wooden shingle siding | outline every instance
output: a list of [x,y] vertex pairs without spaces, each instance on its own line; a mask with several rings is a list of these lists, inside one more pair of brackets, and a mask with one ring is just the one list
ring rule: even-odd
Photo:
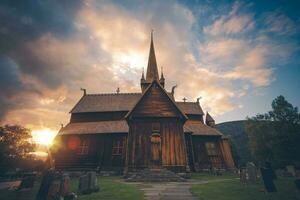
[[[182,125],[178,120],[174,119],[164,119],[160,120],[161,150],[161,158],[162,166],[180,166],[183,168],[185,168],[187,164],[186,157],[186,152],[183,134],[183,130]],[[127,163],[129,168],[143,168],[147,167],[151,165],[151,128],[153,121],[146,121],[132,122],[130,125],[130,132],[128,136],[128,146]]]
[[147,94],[146,94],[141,102],[139,102],[138,106],[137,106],[132,114],[135,117],[176,117],[180,116],[174,105],[170,104],[170,102],[169,98],[165,94],[161,92],[161,89],[154,85],[154,86],[150,88]]

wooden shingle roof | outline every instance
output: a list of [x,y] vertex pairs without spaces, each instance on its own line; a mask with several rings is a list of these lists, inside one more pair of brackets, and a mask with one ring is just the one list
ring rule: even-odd
[[199,114],[203,115],[204,113],[201,107],[198,102],[176,102],[176,103],[180,109],[184,111],[187,114],[196,114],[200,115]]
[[[83,96],[70,112],[71,113],[97,112],[130,111],[142,96],[142,93],[109,93],[107,94],[88,94]],[[204,114],[200,105],[196,102],[176,102],[176,105],[186,114],[195,114],[202,115]],[[172,98],[170,93],[167,94]]]
[[[127,122],[124,120],[120,120],[116,121],[106,121],[90,122],[70,123],[68,124],[59,131],[59,135],[66,135],[87,134],[104,134],[109,133],[127,133],[129,132],[129,128]],[[217,130],[206,125],[199,121],[191,120],[187,120],[185,124],[184,125],[184,132],[187,133],[192,133],[193,135],[214,136],[222,136],[222,134]]]
[[70,112],[72,113],[93,112],[100,112],[119,111],[128,111],[133,108],[133,107],[139,99],[141,97],[141,93],[112,93],[108,94],[90,94],[84,95]]
[[115,133],[128,133],[129,129],[127,122],[124,120],[120,120],[118,121],[107,121],[89,122],[69,123],[59,131],[59,135],[88,134],[96,134]]
[[222,136],[223,134],[216,129],[208,126],[199,121],[193,120],[188,120],[184,125],[184,132],[190,132],[194,135],[198,135],[215,136]]

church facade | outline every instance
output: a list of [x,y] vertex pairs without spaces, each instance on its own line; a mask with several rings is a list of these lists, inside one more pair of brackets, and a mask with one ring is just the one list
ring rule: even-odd
[[169,93],[165,88],[165,79],[162,72],[159,78],[152,35],[146,77],[143,72],[140,82],[142,91],[138,93],[122,93],[118,92],[106,94],[84,94],[71,111],[70,122],[60,130],[56,139],[56,147],[54,152],[55,166],[57,170],[86,170],[93,169],[103,171],[129,172],[141,169],[154,168],[165,168],[177,172],[195,171],[213,168],[235,168],[228,139],[220,132],[214,128],[215,122],[208,112],[205,116],[198,100],[193,102],[175,101],[175,87]]

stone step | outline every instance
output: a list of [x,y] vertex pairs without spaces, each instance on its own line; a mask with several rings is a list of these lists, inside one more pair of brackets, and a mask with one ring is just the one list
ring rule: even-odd
[[124,176],[125,180],[125,181],[132,182],[182,182],[186,181],[185,179],[170,171],[165,169],[144,169],[144,170],[133,172],[131,172],[127,174]]

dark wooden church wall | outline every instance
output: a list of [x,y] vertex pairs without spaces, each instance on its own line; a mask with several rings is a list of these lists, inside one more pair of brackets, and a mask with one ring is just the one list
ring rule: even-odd
[[195,171],[195,160],[193,144],[192,135],[191,133],[185,133],[185,140],[186,144],[187,158],[188,164],[190,168],[191,171]]
[[203,122],[201,123],[205,123],[203,121],[203,115],[195,114],[186,114],[190,121],[191,120],[197,120]]
[[179,114],[174,105],[171,104],[169,98],[157,87],[160,87],[156,85],[156,86],[151,87],[148,92],[143,98],[144,98],[137,107],[133,114],[136,117],[153,117],[157,116],[162,117],[170,117],[179,116]]
[[192,138],[194,154],[195,169],[208,169],[211,167],[218,167],[216,168],[223,167],[219,165],[215,166],[214,166],[209,157],[207,151],[205,144],[208,142],[211,142],[215,144],[216,145],[216,149],[218,153],[218,156],[220,160],[220,164],[223,165],[224,161],[223,160],[221,151],[219,143],[220,141],[220,137],[214,136],[197,136],[193,135]]
[[162,161],[162,165],[165,166],[169,166],[173,168],[176,167],[182,168],[184,171],[187,164],[187,160],[186,156],[187,156],[185,144],[185,140],[183,132],[183,127],[182,123],[177,120],[169,120],[161,124],[162,130],[161,128],[162,134],[162,156],[163,154]]
[[[93,134],[76,136],[76,135],[71,136],[71,135],[62,137],[60,142],[64,145],[60,147],[59,154],[55,154],[55,159],[56,167],[59,168],[71,169],[74,168],[95,168],[99,166],[101,170],[122,170],[124,166],[125,160],[126,150],[125,152],[126,146],[126,140],[127,134],[118,134],[116,133],[112,135],[110,134]],[[84,140],[88,141],[88,153],[85,155],[81,155],[78,153],[79,147],[72,149],[68,146],[70,140],[74,140],[75,137],[81,141],[85,141]],[[122,155],[112,156],[113,141],[120,139],[124,140],[124,143]]]
[[186,157],[186,152],[184,140],[183,129],[182,123],[175,119],[170,118],[168,119],[156,119],[138,120],[131,122],[130,129],[128,137],[128,148],[127,161],[129,170],[135,168],[139,169],[151,166],[151,143],[152,127],[153,123],[160,123],[161,146],[161,162],[162,166],[173,169],[185,170],[187,164]]

